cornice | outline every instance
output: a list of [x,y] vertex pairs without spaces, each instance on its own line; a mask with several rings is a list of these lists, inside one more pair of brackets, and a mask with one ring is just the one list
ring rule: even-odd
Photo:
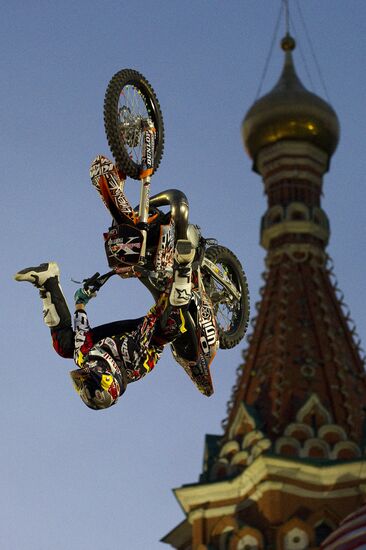
[[174,490],[175,495],[185,512],[189,517],[190,521],[197,517],[210,517],[231,513],[238,508],[239,502],[242,508],[249,496],[251,501],[258,501],[267,491],[276,491],[319,499],[344,498],[366,493],[366,460],[318,466],[298,461],[294,461],[280,457],[261,455],[253,463],[234,479],[205,484],[198,484],[180,487]]

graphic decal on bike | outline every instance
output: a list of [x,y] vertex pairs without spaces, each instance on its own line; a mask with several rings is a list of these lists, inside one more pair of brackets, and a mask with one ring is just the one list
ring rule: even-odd
[[155,258],[155,266],[157,271],[161,271],[166,270],[173,267],[174,257],[174,238],[175,234],[174,223],[172,220],[168,225],[162,225],[160,228],[160,235],[159,242]]
[[93,161],[90,168],[90,176],[92,180],[93,184],[97,186],[98,178],[102,175],[112,172],[115,168],[113,162],[106,157],[102,155],[98,155]]
[[137,241],[138,237],[131,237],[124,243],[123,238],[111,239],[109,241],[109,246],[112,253],[122,256],[122,255],[126,256],[135,254],[139,254],[141,247],[141,243]]
[[122,264],[135,265],[138,263],[140,256],[143,238],[141,231],[133,226],[123,224],[111,228],[108,233],[104,234],[105,242],[105,248],[109,265],[112,268]]
[[121,178],[117,168],[109,159],[99,154],[94,160],[91,165],[90,171],[90,175],[93,186],[96,188],[108,210],[110,210],[113,216],[113,205],[121,215],[126,217],[126,221],[131,221],[135,224],[136,214],[124,193],[124,187],[125,181]]
[[216,345],[217,339],[217,331],[214,318],[211,307],[204,303],[200,309],[199,313],[201,317],[201,324],[203,332],[200,339],[201,343],[204,353],[208,354],[210,351],[210,346]]
[[212,395],[214,391],[210,371],[210,366],[216,354],[219,344],[218,332],[210,300],[204,290],[195,289],[192,293],[193,300],[197,309],[198,324],[201,328],[199,336],[199,349],[198,358],[194,360],[185,359],[178,354],[175,349],[173,342],[172,349],[173,355],[178,363],[182,366],[188,375],[200,392],[207,396]]

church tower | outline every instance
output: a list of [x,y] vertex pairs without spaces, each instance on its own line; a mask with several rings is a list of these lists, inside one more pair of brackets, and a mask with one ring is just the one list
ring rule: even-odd
[[326,249],[330,233],[328,217],[322,207],[323,175],[327,172],[339,138],[339,125],[337,115],[329,104],[305,88],[297,75],[292,56],[296,41],[288,33],[281,43],[284,54],[283,72],[273,89],[254,103],[244,118],[242,129],[245,146],[253,162],[253,168],[262,178],[269,205],[261,220],[261,243],[267,252],[263,287],[252,334],[233,390],[223,435],[206,435],[203,469],[199,481],[176,489],[175,494],[186,515],[184,521],[163,538],[164,542],[179,550],[316,550],[345,517],[363,504],[366,491],[366,466],[364,446],[364,424],[366,401],[366,374],[352,323],[345,309]]

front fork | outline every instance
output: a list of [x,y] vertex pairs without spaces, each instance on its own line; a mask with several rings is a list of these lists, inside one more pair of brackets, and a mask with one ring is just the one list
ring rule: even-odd
[[214,279],[215,279],[228,291],[230,296],[233,296],[236,300],[240,300],[241,296],[240,292],[226,275],[215,263],[208,259],[205,256],[202,263],[202,267],[206,269]]
[[142,155],[142,163],[140,175],[140,192],[139,215],[139,220],[137,226],[142,231],[143,239],[139,263],[144,264],[146,257],[147,230],[148,228],[149,203],[151,178],[154,168],[154,147],[156,130],[152,122],[149,120],[143,130]]

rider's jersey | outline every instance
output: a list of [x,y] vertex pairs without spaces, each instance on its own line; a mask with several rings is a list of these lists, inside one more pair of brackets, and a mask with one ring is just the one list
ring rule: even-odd
[[131,331],[131,321],[130,330],[117,334],[108,335],[101,339],[96,340],[97,328],[94,332],[90,326],[86,312],[79,310],[75,312],[74,321],[75,338],[74,343],[74,361],[81,369],[87,359],[87,355],[95,345],[102,348],[113,357],[119,367],[124,369],[127,375],[128,382],[137,381],[153,369],[160,357],[165,344],[174,340],[179,333],[184,329],[183,318],[179,309],[175,308],[171,311],[162,328],[160,306],[154,305],[145,317],[136,320],[135,326]]

